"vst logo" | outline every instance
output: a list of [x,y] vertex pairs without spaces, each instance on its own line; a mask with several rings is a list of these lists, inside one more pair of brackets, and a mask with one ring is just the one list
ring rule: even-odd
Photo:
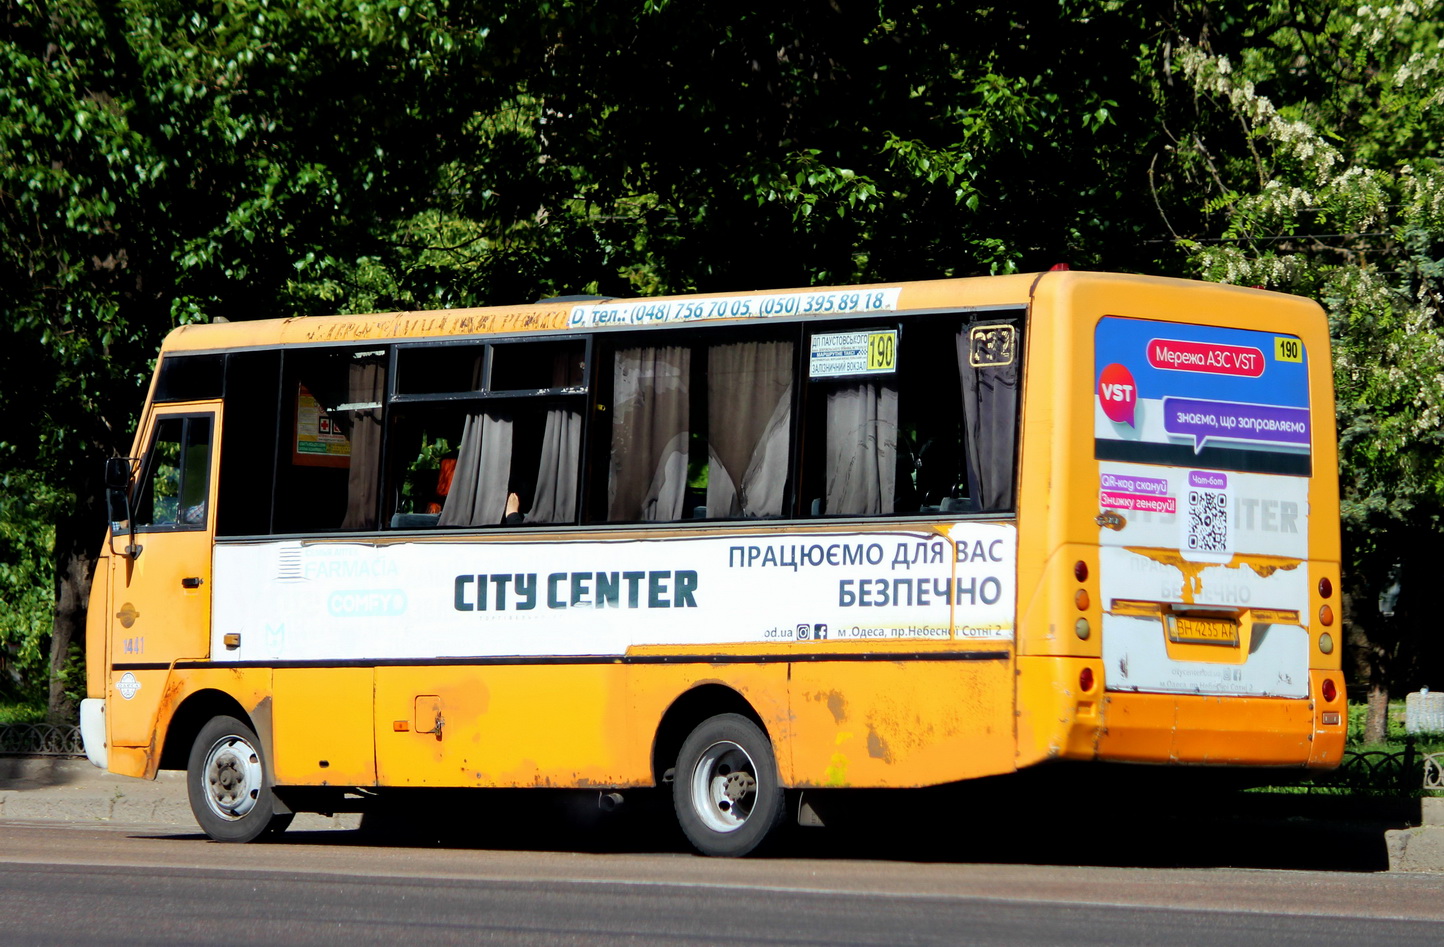
[[1137,391],[1134,379],[1128,368],[1122,364],[1112,363],[1105,367],[1100,374],[1098,386],[1098,394],[1103,411],[1110,420],[1134,426],[1137,397]]

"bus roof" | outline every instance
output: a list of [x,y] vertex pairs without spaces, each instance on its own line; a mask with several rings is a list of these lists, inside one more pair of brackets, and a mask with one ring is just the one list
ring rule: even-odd
[[[649,326],[754,321],[761,318],[1021,306],[1029,304],[1039,280],[1045,278],[1071,284],[1103,284],[1191,287],[1206,285],[1220,292],[1259,292],[1171,278],[1070,271],[843,286],[633,298],[601,298],[594,301],[545,301],[530,305],[252,320],[180,326],[169,333],[162,346],[164,352],[197,351],[335,343],[356,343],[580,330],[600,326]],[[847,306],[853,296],[862,296],[864,304]],[[881,293],[884,305],[869,305]]]

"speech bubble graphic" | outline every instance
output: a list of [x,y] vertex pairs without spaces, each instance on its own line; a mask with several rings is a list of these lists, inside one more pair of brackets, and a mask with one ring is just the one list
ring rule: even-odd
[[1118,363],[1113,363],[1106,366],[1100,374],[1098,385],[1098,396],[1105,415],[1112,421],[1135,426],[1135,413],[1137,401],[1137,389],[1133,376],[1127,367]]
[[1294,446],[1308,446],[1310,442],[1310,422],[1308,408],[1303,408],[1170,397],[1163,398],[1164,428],[1169,435],[1194,438],[1196,454],[1211,439]]

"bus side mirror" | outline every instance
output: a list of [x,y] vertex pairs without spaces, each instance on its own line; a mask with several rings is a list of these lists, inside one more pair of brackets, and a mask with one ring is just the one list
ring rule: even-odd
[[105,466],[105,486],[109,489],[128,489],[131,481],[132,471],[131,461],[129,458],[117,457],[107,459]]
[[[130,490],[133,466],[130,458],[111,458],[106,461],[104,476],[108,515],[111,522],[111,550],[113,554],[136,558],[142,549],[135,541],[135,525],[130,503]],[[128,544],[121,551],[115,548],[115,536],[122,531],[128,531],[129,538]]]

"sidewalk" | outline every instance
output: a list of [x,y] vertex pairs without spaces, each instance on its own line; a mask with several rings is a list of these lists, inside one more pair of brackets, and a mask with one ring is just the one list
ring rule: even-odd
[[[0,758],[0,821],[107,822],[171,825],[199,832],[188,802],[184,772],[162,770],[154,781],[111,774],[80,758]],[[360,818],[355,814],[340,814],[331,819],[317,814],[299,814],[293,826],[306,830],[355,828]]]

